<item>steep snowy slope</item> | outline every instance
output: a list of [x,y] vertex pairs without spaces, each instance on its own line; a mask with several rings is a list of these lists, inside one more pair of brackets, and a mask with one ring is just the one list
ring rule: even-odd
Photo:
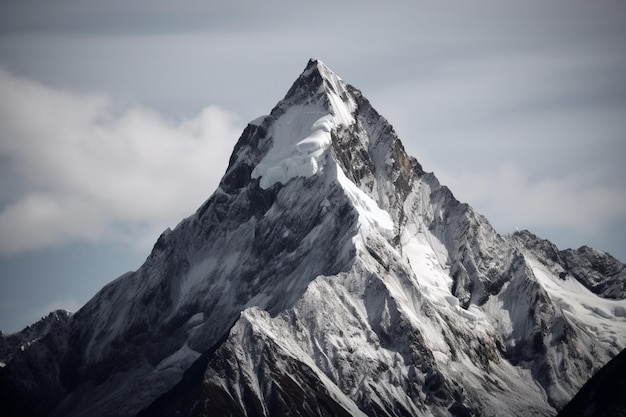
[[505,236],[498,235],[487,220],[462,203],[406,152],[391,126],[356,89],[342,81],[321,62],[312,60],[281,102],[267,115],[250,122],[236,145],[219,188],[196,213],[162,234],[142,268],[112,281],[72,317],[22,351],[14,351],[3,338],[0,388],[10,387],[11,396],[0,391],[0,411],[20,409],[23,414],[61,416],[204,415],[225,416],[340,416],[555,415],[595,371],[626,346],[626,301],[623,294],[624,266],[603,254],[584,250],[559,252],[553,245],[526,232]]

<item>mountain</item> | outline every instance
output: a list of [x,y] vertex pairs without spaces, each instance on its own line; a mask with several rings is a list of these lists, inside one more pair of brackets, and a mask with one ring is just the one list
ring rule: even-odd
[[483,216],[454,198],[453,193],[407,153],[391,125],[377,113],[360,91],[340,79],[321,62],[312,60],[272,112],[249,123],[235,147],[219,187],[195,213],[161,235],[143,266],[110,282],[76,313],[13,335],[3,335],[0,344],[0,414],[38,416],[412,416],[554,416],[597,370],[626,347],[626,310],[624,265],[607,254],[587,248],[564,251],[526,231],[500,236]]
[[614,358],[591,378],[576,395],[556,417],[613,417],[626,416],[626,350],[624,350]]

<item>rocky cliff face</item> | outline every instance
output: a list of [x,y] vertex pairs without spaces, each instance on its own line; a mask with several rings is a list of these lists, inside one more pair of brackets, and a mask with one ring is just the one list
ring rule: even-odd
[[41,334],[22,350],[11,340],[30,340],[28,334],[2,336],[0,379],[0,410],[38,416],[214,415],[219,416],[274,416],[298,414],[304,416],[384,416],[555,415],[595,371],[626,346],[626,302],[624,298],[624,265],[605,254],[590,250],[563,251],[527,232],[501,236],[469,206],[458,202],[450,191],[406,152],[392,127],[355,88],[343,82],[320,61],[311,61],[280,103],[269,114],[249,123],[236,146],[219,187],[196,213],[162,234],[144,265],[107,285],[82,309]]

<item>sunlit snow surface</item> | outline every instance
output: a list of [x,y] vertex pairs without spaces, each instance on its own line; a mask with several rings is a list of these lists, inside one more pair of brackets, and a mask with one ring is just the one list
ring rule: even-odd
[[273,146],[258,165],[254,169],[251,176],[256,179],[260,177],[260,187],[266,189],[276,183],[284,184],[292,178],[299,176],[307,178],[323,170],[327,152],[331,143],[331,130],[343,126],[348,126],[353,120],[352,114],[355,104],[349,99],[344,101],[337,95],[336,91],[346,90],[340,80],[326,68],[324,64],[319,63],[319,71],[328,72],[325,82],[329,84],[326,93],[330,107],[330,112],[323,103],[314,102],[309,104],[292,106],[276,120],[269,133],[273,141]]
[[315,174],[323,169],[324,159],[325,154],[331,143],[330,133],[332,126],[332,118],[319,110],[305,107],[292,107],[275,122],[271,133],[273,140],[273,147],[252,172],[252,178],[260,178],[260,187],[266,189],[278,182],[284,184],[292,178],[299,176],[307,178]]
[[583,323],[588,331],[599,341],[613,345],[621,350],[626,344],[626,299],[618,300],[602,298],[593,293],[577,280],[569,275],[564,278],[561,278],[532,256],[527,256],[526,259],[537,279],[548,293],[552,301],[562,309],[570,317]]
[[389,231],[394,229],[394,223],[387,211],[381,209],[373,199],[360,189],[351,181],[346,177],[341,168],[337,166],[337,180],[342,186],[348,197],[359,214],[359,219],[361,224],[366,224],[367,226]]

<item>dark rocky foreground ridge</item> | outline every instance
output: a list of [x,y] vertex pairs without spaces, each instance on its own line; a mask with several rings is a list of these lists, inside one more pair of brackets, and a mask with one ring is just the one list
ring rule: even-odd
[[587,417],[591,416],[600,417],[615,417],[626,416],[626,350],[624,350],[601,369],[591,378],[568,404],[556,417]]
[[15,335],[1,335],[0,350],[0,415],[34,416],[147,416],[170,415],[203,416],[552,416],[564,407],[590,377],[626,346],[625,266],[607,254],[587,248],[564,251],[526,231],[500,236],[483,216],[454,198],[453,193],[406,153],[393,128],[357,89],[343,82],[322,63],[313,59],[271,113],[248,124],[236,146],[219,187],[195,213],[161,235],[143,266],[111,282],[74,315],[57,313]]

